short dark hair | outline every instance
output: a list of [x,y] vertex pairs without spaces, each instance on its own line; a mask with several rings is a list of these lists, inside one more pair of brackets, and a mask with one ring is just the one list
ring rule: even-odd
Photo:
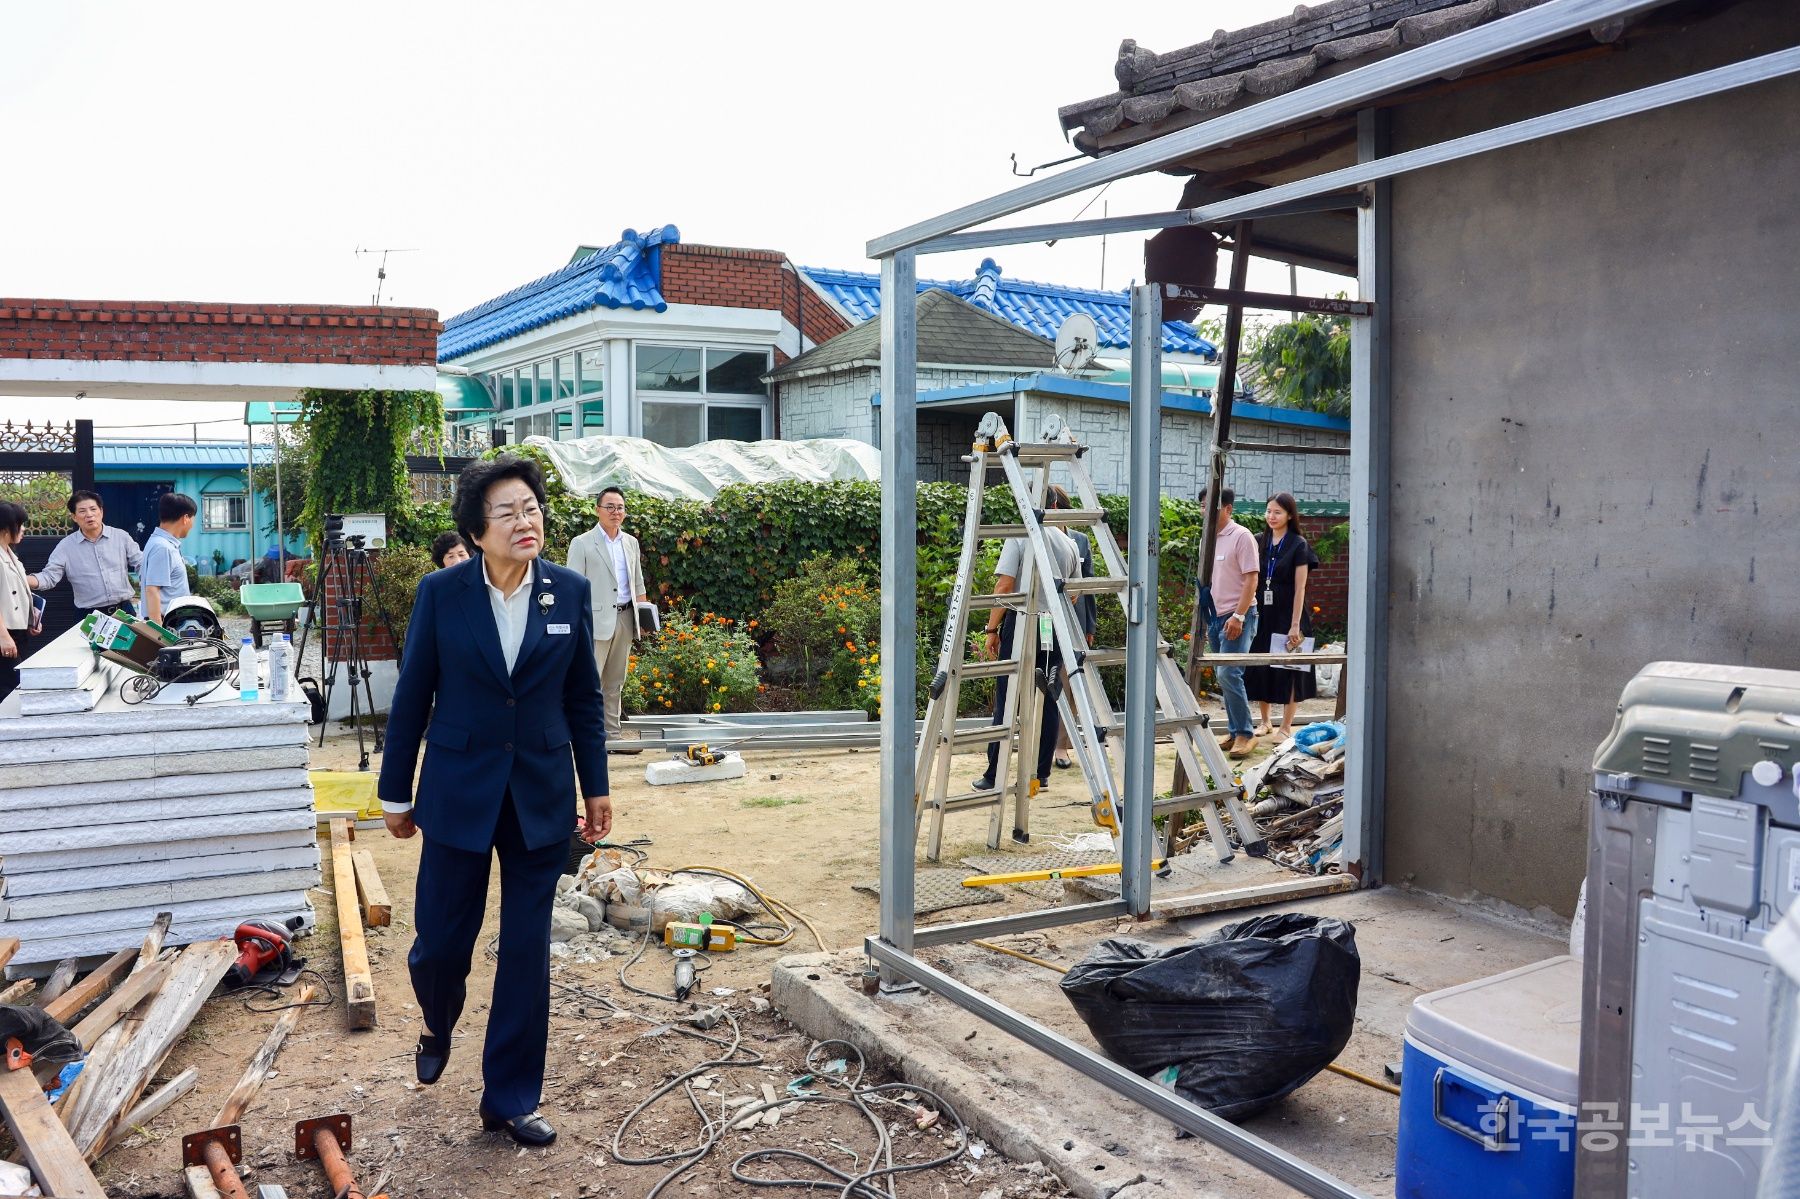
[[435,538],[430,548],[430,554],[435,566],[442,568],[445,564],[445,559],[449,551],[461,544],[467,551],[467,544],[461,534],[457,532],[445,532]]
[[1218,508],[1227,508],[1234,507],[1235,503],[1235,493],[1233,489],[1229,488],[1222,488],[1218,494]]
[[16,540],[21,536],[22,530],[29,519],[28,511],[20,504],[9,501],[0,501],[0,530],[4,530]]
[[622,489],[615,485],[607,485],[597,496],[595,502],[597,507],[608,494],[617,494],[623,503],[625,499],[625,495]]
[[170,524],[197,513],[197,506],[194,500],[184,494],[177,492],[167,492],[160,496],[158,502],[158,524]]
[[1045,505],[1046,510],[1064,510],[1072,507],[1069,495],[1061,485],[1052,484],[1046,488]]
[[81,489],[73,491],[67,503],[67,509],[72,515],[79,504],[87,500],[92,500],[104,511],[104,503],[100,495],[92,490]]
[[492,459],[478,460],[469,464],[459,475],[452,504],[452,510],[458,530],[472,547],[487,527],[486,493],[494,485],[508,479],[517,479],[527,485],[541,508],[547,502],[541,467],[532,459],[504,453]]

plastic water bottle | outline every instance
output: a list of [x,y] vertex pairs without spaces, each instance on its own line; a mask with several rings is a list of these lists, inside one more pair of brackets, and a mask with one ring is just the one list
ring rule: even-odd
[[259,701],[258,674],[258,661],[255,648],[250,637],[242,637],[238,657],[238,670],[240,685],[240,701],[246,703],[254,703]]
[[269,658],[270,686],[270,701],[277,703],[287,702],[289,698],[289,679],[292,650],[291,636],[282,633],[271,645]]

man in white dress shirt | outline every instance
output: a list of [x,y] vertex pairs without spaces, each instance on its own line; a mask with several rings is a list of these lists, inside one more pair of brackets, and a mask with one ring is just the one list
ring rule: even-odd
[[609,486],[597,497],[597,526],[571,540],[566,566],[587,578],[591,585],[595,653],[604,701],[605,729],[610,753],[636,753],[641,751],[620,744],[622,689],[637,628],[636,602],[647,602],[638,539],[621,530],[628,511],[622,490]]

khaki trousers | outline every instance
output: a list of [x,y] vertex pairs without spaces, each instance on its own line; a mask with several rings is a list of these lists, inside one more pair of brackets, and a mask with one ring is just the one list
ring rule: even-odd
[[621,709],[622,686],[627,673],[633,642],[632,633],[634,612],[619,612],[614,633],[610,638],[595,638],[594,649],[604,703],[604,730],[608,741],[619,739],[621,731]]

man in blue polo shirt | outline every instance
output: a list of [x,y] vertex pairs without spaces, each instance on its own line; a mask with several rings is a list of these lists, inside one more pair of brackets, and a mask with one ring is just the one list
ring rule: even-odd
[[161,624],[165,613],[172,602],[190,594],[186,565],[181,552],[181,540],[192,531],[197,508],[194,500],[182,493],[168,492],[159,497],[159,527],[151,533],[145,544],[140,572],[143,601],[143,616],[152,622]]

